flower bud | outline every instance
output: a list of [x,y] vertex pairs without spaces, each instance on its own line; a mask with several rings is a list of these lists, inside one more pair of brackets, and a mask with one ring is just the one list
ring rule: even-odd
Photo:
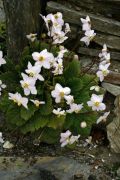
[[86,128],[87,126],[87,124],[84,120],[82,123],[81,121],[80,127],[82,128]]
[[80,60],[79,59],[78,55],[74,55],[74,59],[76,60]]

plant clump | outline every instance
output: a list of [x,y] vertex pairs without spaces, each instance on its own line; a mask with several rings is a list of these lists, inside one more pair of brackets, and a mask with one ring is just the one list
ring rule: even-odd
[[[109,72],[108,68],[110,64],[110,55],[107,51],[107,47],[105,44],[103,47],[102,53],[99,54],[99,67],[94,76],[84,72],[83,74],[81,64],[78,57],[75,53],[70,51],[61,45],[64,41],[68,39],[68,35],[70,32],[70,28],[69,24],[64,22],[62,14],[59,12],[55,14],[48,14],[46,17],[41,15],[44,20],[46,27],[48,31],[47,35],[43,34],[39,38],[36,33],[34,34],[31,33],[25,37],[29,40],[29,44],[23,51],[19,64],[15,65],[14,62],[6,58],[6,62],[1,53],[0,60],[0,65],[2,65],[0,77],[1,81],[1,89],[3,81],[5,83],[0,102],[0,109],[4,112],[6,120],[6,125],[12,130],[20,132],[24,134],[29,133],[36,133],[41,142],[54,143],[60,140],[61,146],[63,147],[67,145],[69,146],[76,143],[80,137],[80,135],[89,135],[90,130],[92,123],[101,121],[105,118],[97,118],[101,115],[101,111],[105,111],[106,107],[103,101],[102,88],[98,86],[98,82],[104,80],[104,78]],[[88,46],[96,34],[91,28],[90,18],[87,15],[86,19],[81,19],[83,26],[83,31],[85,31],[85,35],[81,40]]]

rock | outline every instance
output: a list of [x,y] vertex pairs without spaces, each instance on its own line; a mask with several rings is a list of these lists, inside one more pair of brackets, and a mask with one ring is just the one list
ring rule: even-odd
[[[76,161],[72,159],[64,157],[38,157],[37,160],[37,162],[31,166],[29,165],[30,161],[30,158],[27,162],[23,160],[25,159],[20,158],[16,158],[16,159],[13,163],[10,159],[9,161],[10,158],[3,158],[3,161],[1,157],[0,160],[0,179],[3,180],[11,180],[15,179],[34,180],[68,180],[73,179],[76,174],[78,175],[83,174],[83,175],[85,178],[83,179],[87,179],[89,175],[90,171],[90,167],[84,163],[84,164],[79,163]],[[1,162],[2,160],[2,164]],[[4,160],[4,164],[3,162]]]
[[113,95],[116,96],[120,95],[120,86],[117,86],[109,83],[103,82],[102,85],[102,87]]
[[37,164],[37,168],[38,167],[51,172],[53,174],[54,174],[56,179],[59,180],[67,180],[72,179],[75,175],[76,174],[83,174],[85,176],[86,180],[89,175],[90,171],[89,166],[85,164],[81,164],[77,163],[78,162],[74,160],[69,158],[63,157],[56,157],[58,158],[54,158],[53,160],[46,163],[43,163],[38,166]]
[[5,22],[5,14],[3,5],[3,1],[1,0],[0,1],[0,23],[3,22]]
[[13,144],[8,141],[5,141],[4,145],[3,143],[3,148],[6,149],[11,149],[15,146]]
[[94,39],[94,43],[95,42],[100,45],[103,46],[104,43],[106,43],[108,48],[115,49],[116,50],[120,50],[120,37],[110,35],[106,34],[102,34],[98,33],[97,34]]
[[85,180],[85,178],[83,174],[75,174],[74,176],[74,180]]
[[120,177],[120,166],[117,171],[117,176]]
[[120,36],[120,22],[115,20],[109,19],[111,18],[106,18],[102,16],[95,15],[87,12],[87,13],[83,11],[79,11],[79,12],[72,9],[73,8],[68,8],[67,6],[59,4],[59,3],[54,2],[50,1],[52,2],[48,2],[47,8],[49,12],[60,12],[58,11],[62,12],[66,21],[71,24],[75,24],[79,26],[81,25],[80,18],[83,18],[87,16],[85,15],[89,15],[91,19],[92,23],[93,26],[92,26],[94,30],[96,30],[100,32],[104,32],[105,33],[114,35],[119,36]]
[[112,151],[116,153],[120,153],[120,96],[119,94],[116,98],[115,103],[115,117],[111,123],[107,126],[107,130],[108,138],[110,142],[110,146]]
[[[80,47],[78,51],[79,54],[86,55],[94,57],[98,57],[98,56],[101,51],[101,48],[100,50],[89,48]],[[113,60],[115,60],[120,61],[120,53],[118,52],[116,52],[110,51],[112,61]]]
[[[113,84],[120,85],[120,73],[112,71],[110,71],[110,73],[105,77],[104,82],[107,82]],[[91,68],[91,70],[86,73],[92,74],[95,74],[96,73],[96,69],[95,68]],[[82,70],[87,71],[88,67],[87,69],[86,67]]]
[[[88,11],[92,11],[97,14],[98,13],[104,14],[104,15],[108,16],[110,15],[119,20],[120,16],[119,9],[120,11],[119,4],[119,0],[100,0],[102,1],[96,0],[85,0],[87,1],[81,0],[69,0],[69,2],[73,3],[73,4],[77,6],[75,7],[79,7],[83,8]],[[61,0],[61,1],[59,0],[61,2],[63,1]]]
[[[97,34],[93,40],[95,43],[101,46],[101,50],[102,48],[104,43],[105,43],[108,45],[106,46],[112,50],[109,51],[120,50],[120,37],[112,35],[104,34],[99,32],[99,34],[97,31]],[[70,28],[71,26],[71,33],[69,33],[69,38],[73,38],[73,40],[76,36],[77,35],[79,34],[80,35],[79,40],[82,36],[83,38],[83,32],[82,32],[80,27],[76,28],[78,27],[76,26],[71,25]],[[80,45],[84,44],[80,42]]]
[[88,178],[88,180],[97,180],[96,176],[94,175],[90,175]]

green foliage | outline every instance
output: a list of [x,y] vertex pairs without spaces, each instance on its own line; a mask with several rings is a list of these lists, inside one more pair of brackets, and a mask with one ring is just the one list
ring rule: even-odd
[[66,80],[69,79],[71,79],[73,77],[79,77],[80,73],[80,62],[77,60],[73,60],[71,63],[70,61],[64,72],[64,76]]
[[53,109],[52,100],[51,96],[49,96],[51,95],[46,93],[45,100],[46,103],[43,105],[42,104],[39,111],[41,115],[46,115],[46,116],[51,114]]
[[[45,79],[45,82],[37,82],[36,87],[37,85],[37,90],[38,94],[34,96],[35,95],[31,95],[27,98],[29,98],[28,109],[25,108],[14,103],[8,99],[8,91],[13,93],[18,92],[23,96],[24,96],[23,90],[20,85],[21,76],[21,72],[24,72],[29,60],[33,65],[34,63],[31,53],[35,51],[40,51],[44,49],[49,49],[49,45],[44,42],[40,44],[36,40],[35,44],[31,44],[25,48],[22,54],[20,63],[16,65],[11,60],[7,60],[7,63],[3,70],[4,71],[0,74],[0,78],[7,86],[7,88],[1,99],[0,104],[0,109],[5,113],[7,126],[13,129],[16,129],[24,134],[29,133],[34,133],[39,131],[40,135],[39,137],[41,141],[48,143],[54,143],[58,141],[61,132],[68,129],[72,131],[73,133],[78,134],[89,135],[91,124],[95,121],[97,117],[96,113],[91,112],[91,109],[87,107],[87,102],[90,98],[91,94],[90,90],[89,90],[92,85],[96,85],[97,81],[94,76],[85,74],[83,77],[81,74],[81,66],[78,60],[67,61],[64,69],[63,75],[54,76],[47,70],[42,69],[42,74]],[[81,112],[77,114],[73,113],[71,114],[67,114],[64,116],[57,116],[52,113],[53,109],[57,109],[59,104],[56,104],[54,100],[51,96],[51,92],[57,83],[61,84],[64,87],[68,87],[71,89],[71,93],[74,97],[76,104],[84,103],[84,107]],[[37,99],[45,102],[45,104],[41,104],[37,108],[29,99]],[[51,48],[51,52],[55,55],[53,56],[57,56],[59,49],[56,45]],[[83,129],[80,127],[80,123],[84,120],[87,124],[87,127]],[[60,104],[63,109],[68,110],[68,105],[67,107],[64,101]],[[65,57],[67,60],[67,54],[70,54],[66,52]]]
[[33,104],[30,104],[28,107],[28,109],[26,109],[23,107],[21,107],[21,111],[20,112],[21,118],[25,120],[26,121],[28,121],[34,114],[37,109]]

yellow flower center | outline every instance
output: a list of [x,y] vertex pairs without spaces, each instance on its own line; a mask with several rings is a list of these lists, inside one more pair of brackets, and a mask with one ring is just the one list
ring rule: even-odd
[[28,74],[32,77],[34,77],[34,73],[32,72],[31,72]]
[[21,102],[19,101],[17,102],[18,106],[21,106]]
[[91,42],[93,40],[94,36],[91,36],[89,38]]
[[16,103],[17,103],[17,101],[14,97],[13,102]]
[[58,64],[58,69],[61,69],[62,67],[62,65],[60,64]]
[[97,108],[100,104],[100,102],[95,102],[94,104]]
[[40,102],[36,100],[35,103],[36,107],[39,107],[40,103]]
[[60,95],[63,99],[64,95],[64,92],[60,92]]
[[25,83],[23,84],[23,88],[28,88],[29,86],[29,84]]
[[102,71],[104,76],[108,75],[107,74],[107,71],[105,70]]
[[56,15],[58,14],[54,15],[55,19],[58,19],[58,15]]
[[35,38],[36,36],[37,35],[31,34],[31,38]]
[[42,56],[40,56],[39,59],[39,61],[44,61],[44,57]]

